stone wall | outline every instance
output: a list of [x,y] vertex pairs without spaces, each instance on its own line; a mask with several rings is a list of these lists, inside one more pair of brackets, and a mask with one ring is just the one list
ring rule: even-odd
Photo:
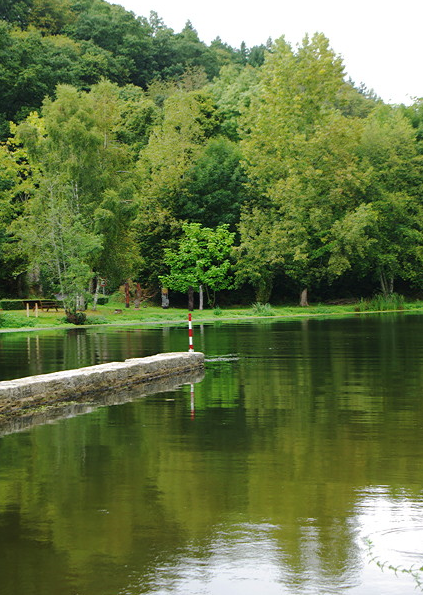
[[204,369],[200,367],[193,370],[175,375],[152,379],[141,383],[107,390],[97,390],[89,393],[75,395],[70,399],[57,401],[37,407],[20,408],[16,406],[15,410],[10,410],[0,415],[0,437],[4,435],[27,430],[35,426],[53,422],[63,419],[89,413],[100,407],[116,406],[152,395],[165,392],[171,392],[186,384],[194,385],[204,379]]
[[196,352],[179,352],[154,355],[149,357],[129,359],[123,362],[114,362],[76,369],[0,382],[0,416],[44,405],[49,405],[61,401],[78,400],[85,395],[123,388],[133,385],[180,374],[193,373],[204,367],[204,354]]

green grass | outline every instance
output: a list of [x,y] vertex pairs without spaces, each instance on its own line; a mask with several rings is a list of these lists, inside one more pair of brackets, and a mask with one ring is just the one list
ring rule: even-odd
[[33,327],[37,326],[37,320],[34,318],[27,318],[25,314],[17,310],[13,311],[1,312],[0,319],[0,328],[20,328],[24,326]]
[[[375,298],[371,300],[362,300],[355,304],[339,305],[317,304],[304,308],[295,305],[279,306],[271,306],[267,304],[254,304],[249,307],[237,307],[206,309],[202,311],[194,310],[193,315],[194,323],[205,322],[258,320],[270,317],[274,319],[300,317],[353,315],[385,310],[395,310],[418,311],[423,310],[423,301],[405,302],[401,295],[390,300]],[[165,310],[156,306],[141,307],[138,311],[132,306],[128,309],[119,303],[110,303],[106,305],[99,305],[96,311],[87,309],[87,325],[138,325],[142,324],[153,325],[186,323],[188,310],[186,308],[170,308]],[[64,315],[63,311],[40,312],[37,319],[31,310],[29,319],[23,311],[14,311],[0,312],[0,331],[15,330],[24,330],[34,328],[70,328],[74,326],[64,322]]]

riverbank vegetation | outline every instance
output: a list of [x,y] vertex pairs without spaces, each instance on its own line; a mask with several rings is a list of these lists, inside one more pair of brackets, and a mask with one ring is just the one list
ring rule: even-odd
[[[410,106],[385,104],[376,94],[348,80],[343,63],[323,34],[308,36],[294,49],[283,37],[252,48],[232,48],[218,38],[208,46],[202,42],[190,21],[179,34],[168,28],[155,12],[145,19],[101,0],[27,0],[17,3],[5,1],[0,9],[0,137],[0,297],[61,296],[69,319],[99,296],[102,287],[111,295],[125,283],[159,303],[161,287],[170,289],[171,306],[181,302],[177,292],[200,292],[213,313],[219,304],[253,304],[264,317],[279,309],[261,304],[291,303],[300,295],[301,305],[345,298],[364,298],[359,307],[366,311],[368,298],[380,293],[384,301],[396,291],[418,297],[423,287],[423,104],[421,99]],[[102,317],[101,305],[94,316]]]
[[[217,307],[200,311],[196,310],[193,317],[194,324],[209,323],[240,322],[302,317],[316,317],[358,315],[380,312],[423,312],[423,301],[406,302],[394,300],[361,300],[354,303],[340,304],[314,304],[305,309],[295,304],[280,306],[256,303],[250,306],[242,306],[223,308]],[[122,307],[122,303],[118,302],[99,306],[94,310],[88,306],[83,323],[86,326],[109,325],[140,325],[187,324],[187,308],[172,308],[166,309],[156,306],[146,306],[138,309]],[[28,317],[24,310],[0,311],[0,332],[5,331],[50,328],[67,328],[75,326],[67,320],[63,309],[58,312],[54,311],[45,312],[39,311],[37,316],[31,311]]]

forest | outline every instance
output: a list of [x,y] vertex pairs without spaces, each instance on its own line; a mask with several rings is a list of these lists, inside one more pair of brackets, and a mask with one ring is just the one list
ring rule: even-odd
[[206,45],[190,22],[177,34],[154,12],[144,18],[101,0],[0,0],[0,297],[64,296],[69,310],[97,297],[101,285],[110,295],[126,282],[139,285],[145,295],[160,296],[160,287],[170,288],[173,301],[202,287],[209,305],[298,302],[358,297],[399,292],[416,297],[423,289],[423,100],[417,98],[411,106],[385,104],[375,92],[348,79],[347,68],[322,32],[307,36],[294,48],[283,36],[254,47],[233,48],[219,38]]

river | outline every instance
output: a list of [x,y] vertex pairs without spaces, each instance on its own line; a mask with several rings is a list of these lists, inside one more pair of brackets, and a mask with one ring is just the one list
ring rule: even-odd
[[[416,314],[382,315],[298,320],[194,326],[194,347],[206,354],[206,374],[200,382],[113,405],[93,407],[91,411],[0,437],[0,594],[5,595],[283,595],[301,594],[404,595],[423,591],[423,513],[423,316]],[[187,350],[188,336],[186,327],[146,329],[101,327],[66,331],[0,334],[1,380],[167,351]]]

